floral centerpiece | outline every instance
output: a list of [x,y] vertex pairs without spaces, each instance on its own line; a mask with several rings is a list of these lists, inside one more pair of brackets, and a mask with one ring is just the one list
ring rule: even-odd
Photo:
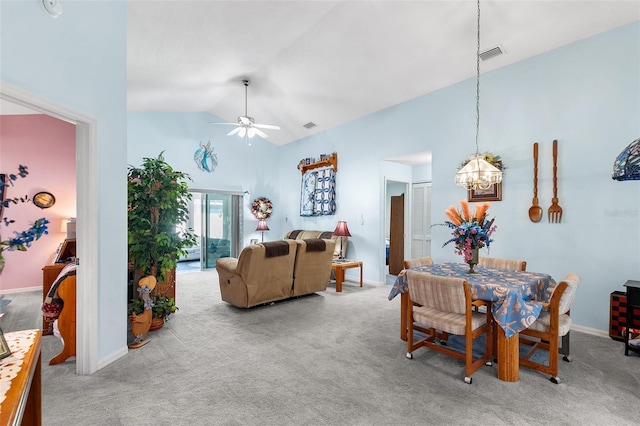
[[475,254],[477,257],[477,249],[488,247],[492,241],[491,237],[496,228],[494,224],[495,217],[490,220],[487,217],[487,212],[490,205],[489,203],[476,204],[473,216],[470,211],[468,202],[465,200],[460,200],[461,208],[460,212],[452,204],[445,212],[450,220],[443,223],[452,230],[453,237],[444,243],[443,247],[451,243],[455,243],[455,252],[463,256],[466,263],[471,262]]
[[[33,241],[37,240],[48,233],[47,228],[49,221],[45,218],[40,218],[33,222],[27,230],[20,232],[14,231],[14,236],[5,240],[0,239],[0,272],[4,268],[5,260],[3,253],[4,250],[11,251],[27,251]],[[1,225],[8,227],[16,221],[3,216],[2,212],[13,204],[14,205],[21,203],[29,202],[32,200],[27,196],[22,197],[6,198],[6,200],[4,195],[7,187],[13,186],[15,181],[19,178],[24,178],[28,175],[27,166],[20,165],[17,174],[9,174],[0,179],[0,203]]]

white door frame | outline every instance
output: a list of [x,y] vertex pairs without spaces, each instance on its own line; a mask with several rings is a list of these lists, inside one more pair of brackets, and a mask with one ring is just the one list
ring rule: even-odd
[[77,329],[76,338],[76,374],[90,374],[98,370],[98,284],[99,280],[98,267],[98,243],[99,239],[98,224],[98,176],[97,139],[97,120],[93,118],[25,91],[16,87],[0,81],[0,98],[76,125],[76,198],[77,220],[77,255],[80,266],[77,271],[76,304]]

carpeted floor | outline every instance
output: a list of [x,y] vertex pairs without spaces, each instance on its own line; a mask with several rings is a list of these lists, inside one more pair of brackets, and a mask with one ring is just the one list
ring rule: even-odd
[[200,272],[201,270],[200,265],[200,261],[183,261],[178,263],[176,267],[176,273],[180,274],[181,273],[196,272]]
[[[496,367],[483,367],[473,375],[473,385],[463,383],[464,365],[460,360],[422,348],[414,353],[414,360],[406,359],[406,343],[399,339],[399,298],[387,301],[388,285],[358,287],[354,282],[346,282],[340,294],[331,283],[326,292],[247,310],[236,309],[220,300],[216,271],[178,274],[177,303],[180,309],[163,329],[149,334],[150,342],[90,376],[77,376],[73,360],[51,367],[46,362],[60,350],[60,341],[51,335],[43,337],[43,425],[451,425],[491,424],[496,425],[637,425],[640,421],[640,355],[625,357],[622,344],[611,339],[575,332],[571,333],[572,363],[560,362],[560,385],[552,384],[544,374],[521,368],[519,382],[507,383],[496,379]],[[0,325],[5,331],[39,327],[40,292],[13,294]]]

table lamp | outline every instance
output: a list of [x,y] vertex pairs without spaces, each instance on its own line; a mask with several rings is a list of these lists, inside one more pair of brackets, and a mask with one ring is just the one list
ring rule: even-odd
[[266,219],[260,219],[256,231],[261,231],[262,235],[262,239],[261,242],[264,242],[264,231],[268,231],[270,230],[267,225]]
[[[343,237],[350,237],[351,235],[348,228],[347,223],[346,221],[338,221],[337,225],[333,233],[334,236]],[[340,243],[340,254],[339,258],[342,259],[344,258],[344,254],[342,240],[341,238]]]

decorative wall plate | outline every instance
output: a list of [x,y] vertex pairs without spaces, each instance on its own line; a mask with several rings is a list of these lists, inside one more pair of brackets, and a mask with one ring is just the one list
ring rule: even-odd
[[33,204],[42,209],[48,208],[52,207],[55,203],[55,197],[49,192],[44,191],[36,193],[33,197]]

